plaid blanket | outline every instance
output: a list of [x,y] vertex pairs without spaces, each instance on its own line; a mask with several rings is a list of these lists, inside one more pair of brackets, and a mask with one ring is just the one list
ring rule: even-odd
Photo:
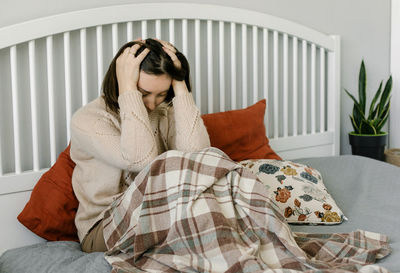
[[103,220],[105,241],[108,248],[106,259],[112,266],[114,272],[299,272],[389,272],[382,268],[371,264],[390,253],[387,236],[359,230],[348,234],[294,234],[270,199],[263,184],[247,169],[233,161],[221,151],[215,148],[209,148],[196,152],[169,151],[161,155],[139,173],[126,191],[117,198],[106,212]]

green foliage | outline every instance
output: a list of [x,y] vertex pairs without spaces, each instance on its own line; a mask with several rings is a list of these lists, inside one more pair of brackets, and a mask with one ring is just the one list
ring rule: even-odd
[[382,91],[382,81],[371,102],[368,112],[366,112],[366,74],[364,61],[362,61],[359,74],[359,88],[358,93],[359,97],[359,101],[345,89],[345,91],[353,101],[354,103],[352,114],[350,118],[355,134],[375,135],[380,134],[382,129],[388,118],[389,114],[392,85],[392,77],[390,76],[385,85],[384,89]]

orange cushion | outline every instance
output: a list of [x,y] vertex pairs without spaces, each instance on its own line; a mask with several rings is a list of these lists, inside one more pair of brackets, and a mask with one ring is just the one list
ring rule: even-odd
[[241,161],[247,159],[276,159],[281,160],[281,158],[273,151],[269,145],[269,141],[266,135],[266,131],[264,123],[264,118],[266,106],[266,100],[264,99],[255,104],[244,109],[201,115],[210,137],[211,146],[221,149],[223,151],[235,161]]
[[76,212],[79,204],[74,194],[72,187],[72,174],[75,164],[70,157],[70,146],[68,146],[59,156],[55,164],[45,173],[41,177],[32,191],[30,199],[21,213],[17,217],[20,222],[34,233],[41,237],[51,241],[65,240],[70,241],[79,241],[74,221]]

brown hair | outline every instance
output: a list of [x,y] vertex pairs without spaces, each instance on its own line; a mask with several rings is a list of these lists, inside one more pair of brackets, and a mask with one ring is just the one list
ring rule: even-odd
[[[185,56],[175,48],[176,52],[175,54],[181,63],[181,69],[176,69],[170,57],[162,48],[162,44],[154,39],[148,38],[144,43],[137,41],[129,42],[122,46],[114,57],[104,78],[102,85],[103,98],[104,98],[107,108],[113,112],[119,114],[119,106],[118,102],[119,90],[116,72],[116,60],[123,52],[127,47],[131,47],[137,43],[142,45],[136,52],[135,56],[138,56],[145,48],[149,48],[150,51],[141,63],[139,70],[148,74],[159,75],[166,74],[170,76],[171,78],[180,81],[184,79],[189,92],[191,92],[190,75],[190,71],[189,64]],[[170,102],[174,96],[174,92],[171,84],[168,92],[165,101]]]

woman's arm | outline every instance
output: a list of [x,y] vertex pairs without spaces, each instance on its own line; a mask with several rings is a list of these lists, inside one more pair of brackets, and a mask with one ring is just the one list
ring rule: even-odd
[[137,91],[127,91],[119,96],[118,100],[120,107],[120,111],[121,125],[115,124],[114,120],[108,112],[99,108],[94,107],[86,109],[84,108],[76,113],[71,120],[72,142],[89,155],[118,168],[134,172],[138,172],[158,155],[156,143],[147,113],[142,100],[142,95]]
[[131,47],[127,47],[123,52],[116,60],[116,75],[118,83],[118,96],[119,112],[121,124],[107,112],[105,111],[104,107],[96,106],[85,108],[73,117],[71,125],[71,129],[74,137],[73,141],[90,155],[118,168],[135,172],[139,171],[148,163],[157,156],[158,152],[155,139],[153,135],[146,109],[143,103],[142,96],[137,89],[137,85],[139,78],[139,68],[141,63],[150,50],[146,47],[138,56],[134,56],[142,44],[136,43]]
[[196,151],[210,146],[209,136],[205,127],[198,108],[196,106],[191,93],[185,92],[174,97],[173,102],[173,108],[170,109],[168,117],[169,121],[169,128],[168,143],[169,149],[174,149],[184,151]]
[[[188,89],[184,80],[179,81],[173,78],[172,85],[175,96],[173,100],[173,108],[170,109],[168,115],[168,124],[169,128],[168,133],[168,148],[184,151],[196,151],[210,146],[210,142],[208,134],[201,117],[200,112],[195,103],[191,94]],[[157,39],[163,46],[164,51],[170,56],[176,68],[181,69],[181,63],[177,56],[175,47],[170,43]]]

